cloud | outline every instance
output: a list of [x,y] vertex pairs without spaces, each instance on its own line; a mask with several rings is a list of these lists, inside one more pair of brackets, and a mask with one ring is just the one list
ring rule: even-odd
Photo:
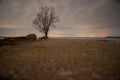
[[[46,5],[55,7],[56,12],[59,16],[61,21],[56,24],[57,27],[56,28],[57,32],[59,29],[61,32],[65,31],[64,35],[69,36],[69,34],[74,36],[74,33],[68,33],[72,30],[80,31],[76,34],[80,35],[83,34],[81,35],[85,34],[85,31],[89,31],[92,35],[92,32],[101,32],[102,35],[102,29],[103,31],[105,30],[107,34],[109,30],[110,31],[109,34],[112,35],[120,35],[120,22],[119,24],[120,18],[120,0],[0,0],[0,28],[4,27],[5,28],[31,28],[32,26],[32,21],[35,17],[38,12],[40,7]],[[82,32],[84,33],[79,33]],[[66,31],[64,30],[68,30]]]

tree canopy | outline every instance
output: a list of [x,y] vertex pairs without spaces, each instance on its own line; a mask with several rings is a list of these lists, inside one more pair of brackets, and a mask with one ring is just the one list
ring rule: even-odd
[[36,27],[34,28],[40,31],[40,32],[45,34],[45,36],[43,37],[47,38],[48,36],[48,32],[50,28],[51,27],[55,27],[55,24],[53,24],[59,21],[59,17],[55,14],[55,10],[54,7],[51,7],[45,6],[40,8],[40,12],[36,15],[36,17],[33,21],[33,27]]

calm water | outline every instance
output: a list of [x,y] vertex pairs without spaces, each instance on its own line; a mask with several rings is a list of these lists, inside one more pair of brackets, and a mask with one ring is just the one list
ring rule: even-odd
[[[24,36],[28,34],[33,33],[37,34],[37,36],[41,36],[41,35],[38,30],[33,29],[35,28],[29,29],[9,29],[11,28],[8,29],[0,28],[0,39],[4,39],[4,37],[9,37],[20,36]],[[50,37],[50,39],[70,39],[83,40],[109,40],[116,41],[120,41],[120,38],[109,38],[95,37]],[[53,33],[51,34],[58,34],[55,32]],[[52,32],[53,32],[53,31],[52,30]]]
[[70,39],[83,40],[113,40],[117,41],[118,40],[119,42],[120,38],[110,38],[98,37],[53,37],[49,39]]

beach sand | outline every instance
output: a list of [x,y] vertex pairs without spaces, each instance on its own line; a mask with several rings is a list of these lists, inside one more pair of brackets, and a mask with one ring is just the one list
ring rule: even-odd
[[53,39],[49,40],[50,39],[46,40],[28,41],[24,41],[16,45],[5,45],[0,47],[0,80],[120,80],[120,43],[119,43],[115,41],[93,40],[89,40],[61,39]]

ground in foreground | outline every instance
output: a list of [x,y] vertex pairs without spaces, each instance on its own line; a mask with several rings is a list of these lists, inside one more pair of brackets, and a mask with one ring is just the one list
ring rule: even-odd
[[59,39],[57,40],[42,40],[30,42],[22,42],[21,44],[17,45],[5,45],[0,47],[0,76],[1,80],[119,80],[120,78],[120,67],[119,69],[120,61],[120,43],[113,42],[109,41],[105,41],[79,40],[75,40]]

